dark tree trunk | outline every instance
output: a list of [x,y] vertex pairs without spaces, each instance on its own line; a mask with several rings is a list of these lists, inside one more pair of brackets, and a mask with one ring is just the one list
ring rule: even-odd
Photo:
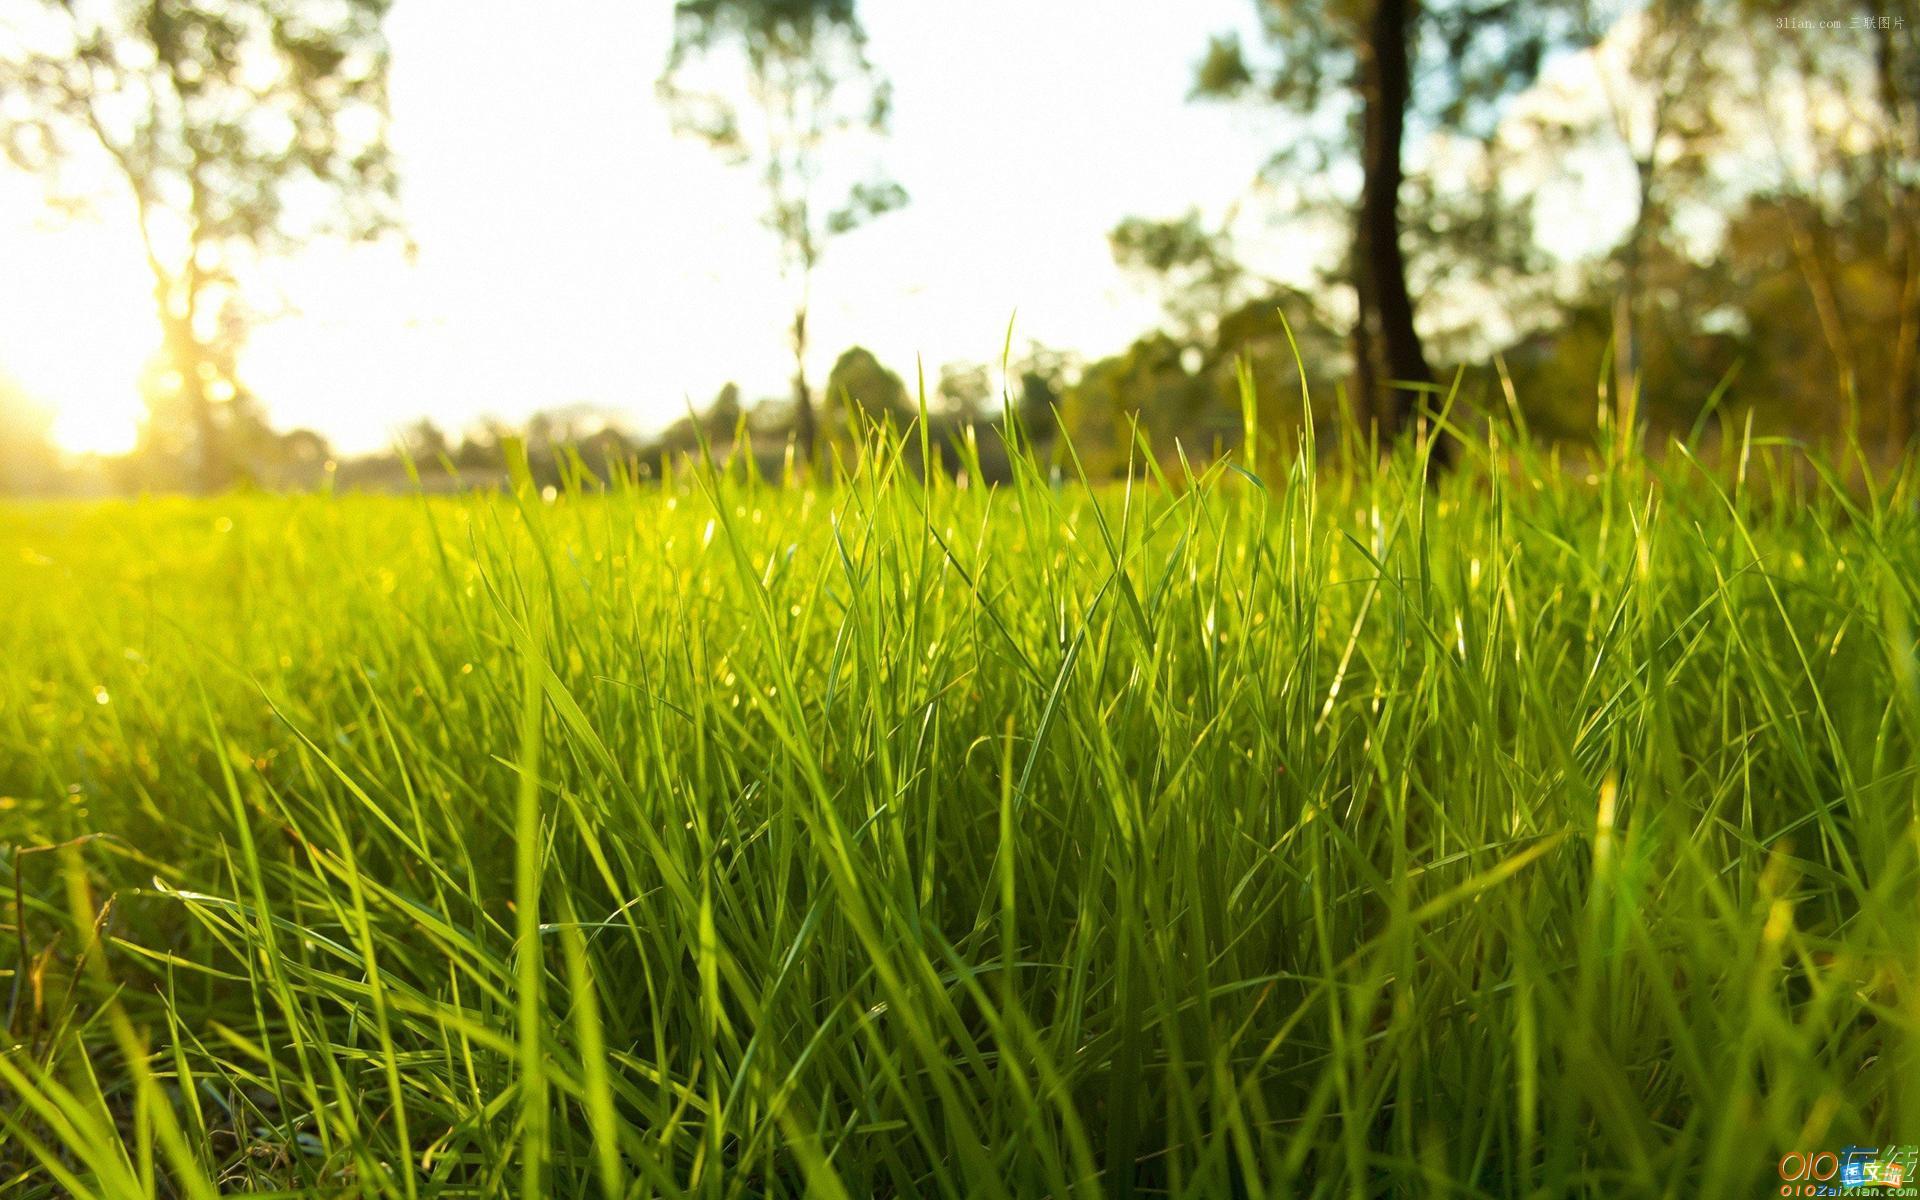
[[[1374,0],[1361,57],[1363,179],[1356,231],[1355,280],[1360,326],[1354,339],[1356,354],[1365,356],[1356,371],[1356,389],[1364,392],[1362,411],[1370,411],[1385,438],[1401,437],[1414,429],[1422,393],[1397,384],[1431,384],[1432,376],[1416,326],[1401,243],[1399,193],[1403,179],[1402,146],[1411,85],[1408,44],[1417,0]],[[1447,441],[1434,445],[1434,460],[1444,463],[1450,456]]]
[[197,361],[188,368],[195,373],[187,376],[186,395],[192,410],[197,450],[197,485],[203,494],[215,494],[225,489],[231,481],[222,431],[214,415],[212,399],[208,396],[205,382],[197,376],[198,365]]
[[816,437],[816,421],[810,386],[806,377],[805,356],[807,345],[807,313],[805,307],[796,311],[791,333],[795,364],[795,373],[793,378],[794,420],[794,433],[799,460],[809,469],[813,468]]
[[174,315],[164,294],[159,297],[165,361],[178,377],[176,400],[183,411],[189,447],[187,469],[188,485],[201,494],[216,494],[231,482],[225,439],[201,367],[207,356],[193,328],[191,315]]
[[1349,405],[1352,416],[1359,424],[1362,437],[1366,438],[1386,420],[1381,408],[1379,392],[1383,366],[1378,348],[1378,308],[1365,263],[1366,248],[1364,235],[1357,234],[1349,266],[1357,301],[1357,316],[1350,334],[1350,349],[1354,364],[1353,382]]
[[1869,6],[1876,20],[1875,75],[1883,123],[1882,167],[1891,189],[1892,227],[1888,261],[1898,265],[1903,281],[1892,360],[1887,382],[1886,446],[1895,452],[1906,449],[1920,420],[1920,390],[1915,387],[1916,360],[1920,358],[1920,193],[1899,168],[1901,161],[1920,157],[1920,108],[1901,86],[1892,8],[1882,0]]

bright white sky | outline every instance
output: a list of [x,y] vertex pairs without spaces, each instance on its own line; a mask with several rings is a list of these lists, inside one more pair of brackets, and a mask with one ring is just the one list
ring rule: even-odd
[[[256,284],[294,309],[255,332],[242,371],[279,427],[316,427],[349,453],[383,446],[404,422],[424,414],[456,432],[486,414],[516,420],[537,409],[584,402],[614,410],[639,429],[657,427],[736,379],[750,398],[785,393],[791,290],[778,280],[776,246],[758,224],[755,180],[672,133],[652,91],[670,36],[670,6],[618,0],[552,0],[537,21],[504,0],[410,0],[392,16],[394,133],[418,259],[410,266],[396,247],[319,247],[263,271]],[[1184,102],[1207,34],[1247,23],[1248,0],[978,0],[960,7],[873,0],[863,6],[874,59],[895,81],[894,134],[883,161],[913,196],[909,207],[831,244],[815,281],[813,370],[819,378],[845,346],[862,343],[910,379],[916,354],[932,376],[943,361],[997,359],[1009,317],[1018,311],[1016,338],[1096,355],[1115,351],[1159,318],[1156,297],[1112,265],[1104,233],[1124,215],[1175,215],[1195,203],[1215,214],[1239,196],[1282,132],[1274,114]],[[59,225],[45,213],[37,181],[0,171],[0,368],[56,409],[55,436],[70,450],[128,447],[141,411],[133,380],[156,341],[149,286],[129,217],[110,205],[94,220]]]

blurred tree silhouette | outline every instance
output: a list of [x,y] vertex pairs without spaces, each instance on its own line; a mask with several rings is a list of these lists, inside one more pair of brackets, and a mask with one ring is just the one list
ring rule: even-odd
[[[1764,19],[1749,24],[1752,100],[1773,151],[1775,229],[1758,237],[1779,236],[1803,282],[1803,300],[1819,330],[1822,355],[1852,430],[1877,417],[1881,438],[1894,447],[1907,446],[1920,424],[1920,182],[1920,12],[1898,0],[1867,0],[1849,20],[1849,37],[1808,37],[1780,27],[1779,20],[1800,10],[1782,0],[1746,0],[1742,10]],[[1725,263],[1737,266],[1737,247],[1730,236]]]
[[1613,256],[1618,286],[1613,317],[1616,401],[1626,396],[1641,372],[1647,348],[1647,265],[1672,235],[1677,201],[1686,191],[1702,186],[1721,119],[1713,100],[1726,89],[1724,64],[1716,53],[1716,20],[1725,16],[1697,0],[1654,0],[1642,7],[1616,3],[1589,6],[1585,18],[1596,40],[1609,29],[1617,30],[1618,52],[1597,56],[1595,66],[1604,101],[1606,123],[1633,166],[1633,214],[1626,234]]
[[960,420],[975,420],[987,412],[993,395],[992,376],[988,366],[978,363],[947,363],[941,367],[935,391],[935,401],[944,413]]
[[420,417],[406,425],[399,437],[399,448],[422,471],[437,469],[443,457],[451,458],[452,446],[447,434],[430,418]]
[[721,387],[710,406],[707,415],[709,421],[717,428],[731,429],[737,423],[744,411],[740,389],[737,383],[730,381]]
[[889,122],[891,87],[866,55],[866,36],[853,0],[677,0],[673,44],[658,89],[678,131],[698,137],[733,163],[758,172],[768,203],[762,220],[780,241],[784,269],[799,287],[789,335],[795,366],[793,383],[794,431],[803,461],[813,461],[816,414],[806,368],[812,276],[827,240],[906,204],[905,188],[881,175],[851,183],[831,209],[820,197],[829,144],[856,134],[885,135]]
[[1459,0],[1422,5],[1412,0],[1254,0],[1274,58],[1264,65],[1250,62],[1237,35],[1216,36],[1196,70],[1195,94],[1216,99],[1257,94],[1300,115],[1302,134],[1270,163],[1270,170],[1313,168],[1356,158],[1361,180],[1353,215],[1350,275],[1357,311],[1352,332],[1355,400],[1389,435],[1406,428],[1417,407],[1418,392],[1395,384],[1427,385],[1433,377],[1426,349],[1415,325],[1403,231],[1403,143],[1410,120],[1419,132],[1443,131],[1467,138],[1490,138],[1503,100],[1532,83],[1550,48],[1580,43],[1589,36],[1575,4],[1562,0],[1525,4],[1504,0]]
[[[902,430],[915,418],[917,408],[900,376],[887,368],[867,349],[856,346],[843,352],[832,367],[826,386],[825,406],[828,426],[835,438],[846,439],[861,432],[864,423],[889,421]],[[855,413],[862,419],[854,421]]]
[[1211,324],[1243,298],[1249,286],[1273,285],[1251,273],[1234,248],[1231,236],[1232,215],[1217,228],[1209,226],[1198,209],[1191,209],[1175,219],[1128,217],[1108,232],[1109,247],[1117,264],[1157,283],[1162,293],[1162,304],[1186,337],[1198,340],[1209,332]]
[[[1726,236],[1726,254],[1712,270],[1697,274],[1699,292],[1719,283],[1722,294],[1742,297],[1737,330],[1747,350],[1743,381],[1748,391],[1803,428],[1874,422],[1887,445],[1901,447],[1912,436],[1915,393],[1912,375],[1915,331],[1914,265],[1905,253],[1888,254],[1899,245],[1899,215],[1875,204],[1871,195],[1861,198],[1850,220],[1828,224],[1803,197],[1755,201],[1732,215]],[[1831,289],[1827,300],[1809,296],[1810,287]]]
[[128,473],[144,490],[204,489],[254,482],[272,471],[276,442],[262,406],[241,380],[237,361],[249,330],[249,318],[239,297],[230,291],[219,297],[213,321],[198,320],[199,332],[189,341],[183,324],[147,362],[138,381],[146,411]]
[[[1796,230],[1819,222],[1800,198],[1764,192],[1750,197],[1729,215],[1714,261],[1700,264],[1666,238],[1651,239],[1640,265],[1634,320],[1640,354],[1632,375],[1639,420],[1659,432],[1686,435],[1703,416],[1701,409],[1721,379],[1738,370],[1726,413],[1752,416],[1758,430],[1821,437],[1856,433],[1893,451],[1906,443],[1907,434],[1899,423],[1915,402],[1911,378],[1904,393],[1880,391],[1882,379],[1890,389],[1912,347],[1900,339],[1914,321],[1910,266],[1888,253],[1893,215],[1861,196],[1848,219],[1835,224],[1821,240],[1816,272],[1830,272],[1844,320],[1844,340],[1836,346],[1820,306],[1810,295],[1809,267],[1796,248]],[[1595,392],[1597,386],[1620,386],[1604,368],[1619,350],[1616,282],[1604,275],[1562,307],[1556,326],[1514,348],[1506,355],[1516,388],[1541,431],[1554,436],[1586,438],[1601,432],[1600,420],[1616,418],[1619,396]],[[1840,383],[1851,370],[1870,385],[1849,398]],[[1854,412],[1882,399],[1889,402],[1885,412]]]
[[241,320],[235,271],[246,253],[281,253],[319,234],[374,237],[395,226],[397,182],[385,145],[388,53],[382,29],[388,0],[342,0],[322,7],[290,0],[159,0],[93,5],[43,0],[16,11],[7,49],[0,56],[0,141],[15,164],[41,175],[55,196],[72,202],[99,192],[103,176],[131,201],[150,271],[162,338],[150,444],[178,449],[199,487],[214,488],[231,481],[247,429],[232,361],[233,322]]
[[[1253,385],[1256,402],[1255,416],[1261,446],[1284,452],[1295,447],[1303,425],[1323,426],[1334,417],[1333,395],[1343,338],[1318,309],[1290,291],[1251,300],[1222,316],[1200,370],[1210,394],[1210,410],[1218,415],[1210,427],[1227,444],[1235,443],[1245,432],[1238,425],[1221,432],[1228,414],[1241,414],[1241,372]],[[1312,396],[1310,405],[1302,399],[1303,383]],[[1270,464],[1265,452],[1262,463],[1248,465],[1256,470]]]
[[[1089,477],[1102,480],[1123,472],[1133,453],[1132,432],[1136,419],[1157,447],[1170,450],[1173,438],[1185,431],[1188,437],[1231,431],[1232,416],[1211,409],[1206,384],[1188,369],[1188,359],[1198,357],[1198,351],[1163,332],[1153,332],[1135,341],[1125,352],[1089,364],[1065,391],[1061,405],[1061,421]],[[1202,431],[1199,421],[1213,420],[1217,427]]]
[[[1262,452],[1284,452],[1303,421],[1325,424],[1343,375],[1359,429],[1405,430],[1420,383],[1503,351],[1519,409],[1538,432],[1590,442],[1714,430],[1702,405],[1771,433],[1853,436],[1894,449],[1912,441],[1920,413],[1920,29],[1898,0],[1860,0],[1847,19],[1806,26],[1793,0],[1432,0],[1254,0],[1262,47],[1216,37],[1194,71],[1196,97],[1250,96],[1289,112],[1287,143],[1255,181],[1259,202],[1121,222],[1107,233],[1115,261],[1157,286],[1169,326],[1086,366],[1038,346],[1004,365],[1007,406],[1039,448],[1066,428],[1096,477],[1124,468],[1136,419],[1159,447],[1205,456],[1257,429]],[[31,0],[8,11],[0,43],[0,145],[64,206],[119,193],[143,239],[163,338],[138,382],[149,411],[135,453],[111,469],[46,445],[46,417],[0,387],[0,487],[160,489],[299,485],[335,476],[331,450],[313,433],[275,434],[240,376],[240,355],[256,319],[238,281],[250,256],[284,253],[319,235],[376,236],[396,226],[395,178],[386,151],[384,0]],[[888,127],[888,84],[870,61],[855,0],[681,0],[659,91],[677,127],[753,173],[795,297],[792,396],[747,407],[731,384],[706,408],[642,442],[609,415],[575,406],[536,413],[518,430],[537,454],[603,461],[740,451],[776,468],[791,443],[817,464],[816,438],[839,439],[863,417],[909,425],[919,414],[914,390],[861,347],[840,355],[818,399],[807,372],[812,275],[829,240],[905,202],[904,190],[866,170]],[[997,407],[995,370],[950,363],[928,381],[930,447],[960,447]],[[474,481],[498,477],[507,426],[491,422],[459,442],[421,421],[402,440],[423,466],[445,454]],[[1284,219],[1318,272],[1282,283],[1242,257],[1243,211]],[[341,485],[405,486],[397,456],[356,458]],[[1537,216],[1617,239],[1566,250],[1534,234]],[[1592,202],[1604,176],[1608,213],[1553,211],[1562,183]],[[1553,52],[1592,45],[1593,55],[1567,57],[1541,79]],[[1260,403],[1242,412],[1245,381]]]
[[1023,434],[1040,448],[1054,443],[1058,428],[1055,413],[1064,399],[1068,378],[1076,361],[1068,355],[1035,342],[1030,344],[1025,354],[1007,363],[1009,402],[1014,418],[1022,428]]
[[[1190,456],[1209,456],[1242,443],[1250,415],[1259,429],[1261,445],[1282,453],[1295,445],[1300,427],[1310,419],[1318,426],[1331,420],[1334,375],[1344,336],[1293,292],[1275,292],[1239,304],[1214,318],[1209,337],[1185,338],[1159,331],[1137,339],[1125,352],[1092,362],[1069,385],[1057,359],[1049,372],[1020,366],[1022,420],[1032,428],[1049,428],[1052,418],[1035,423],[1057,396],[1063,424],[1090,475],[1105,477],[1123,471],[1132,449],[1128,434],[1136,418],[1160,454],[1176,455],[1175,442]],[[1242,408],[1242,373],[1255,387],[1256,406],[1251,415]],[[1312,409],[1302,404],[1301,362],[1305,362]]]
[[[1888,3],[1864,3],[1843,27],[1811,31],[1793,26],[1798,7],[1775,0],[1714,5],[1688,0],[1593,7],[1587,17],[1594,31],[1611,30],[1593,62],[1604,105],[1585,125],[1539,120],[1547,153],[1611,142],[1625,153],[1634,183],[1627,229],[1619,242],[1556,314],[1557,328],[1525,341],[1510,357],[1521,396],[1551,430],[1631,436],[1637,421],[1682,432],[1692,427],[1716,380],[1741,364],[1727,409],[1751,411],[1763,430],[1821,435],[1855,434],[1893,449],[1909,442],[1920,401],[1915,375],[1920,335],[1920,116],[1920,29]],[[1593,391],[1611,361],[1604,395]]]
[[649,457],[665,454],[670,457],[697,454],[703,436],[717,455],[723,454],[726,446],[735,436],[745,412],[738,384],[729,381],[721,387],[713,400],[702,413],[683,416],[669,424],[654,441]]

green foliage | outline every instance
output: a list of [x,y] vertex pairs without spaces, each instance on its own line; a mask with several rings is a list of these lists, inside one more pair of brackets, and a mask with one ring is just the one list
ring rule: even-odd
[[1432,493],[1406,454],[1384,474],[1317,477],[1312,450],[1256,479],[1220,466],[1163,488],[1053,489],[1028,462],[1013,489],[919,488],[882,441],[842,490],[770,489],[732,471],[592,497],[519,491],[441,501],[252,499],[0,510],[0,586],[18,600],[0,638],[0,810],[18,854],[0,855],[0,885],[23,920],[0,947],[9,1042],[0,1056],[0,1177],[9,1195],[130,1197],[260,1190],[371,1196],[1401,1194],[1752,1196],[1773,1189],[1784,1149],[1898,1142],[1920,1125],[1914,1021],[1920,730],[1915,654],[1920,548],[1912,474],[1860,499],[1761,444],[1722,470],[1624,459],[1596,482],[1504,437]]
[[1108,233],[1109,248],[1116,263],[1159,286],[1170,315],[1193,337],[1202,334],[1208,323],[1228,310],[1250,284],[1259,282],[1238,258],[1227,230],[1209,228],[1197,208],[1174,219],[1125,218]]
[[1217,234],[1205,228],[1198,210],[1190,210],[1180,218],[1161,221],[1139,218],[1125,218],[1108,235],[1111,249],[1117,262],[1157,275],[1185,270],[1192,271],[1203,280],[1231,280],[1242,269],[1228,252]]
[[[1209,412],[1207,388],[1187,368],[1188,348],[1164,333],[1152,333],[1137,340],[1123,353],[1090,363],[1065,391],[1061,406],[1061,423],[1090,477],[1103,481],[1123,472],[1136,457],[1134,431],[1136,424],[1153,433],[1172,434],[1192,417]],[[1228,428],[1229,413],[1220,413],[1222,428]]]
[[[1359,98],[1355,93],[1360,56],[1365,52],[1373,0],[1253,0],[1265,44],[1265,55],[1250,55],[1237,34],[1215,35],[1196,69],[1194,94],[1201,98],[1234,99],[1255,95],[1281,105],[1307,119],[1298,139],[1275,162],[1296,161],[1302,153],[1335,158],[1352,134],[1348,126]],[[1569,0],[1533,4],[1442,0],[1420,6],[1409,49],[1423,72],[1412,98],[1413,126],[1453,130],[1470,137],[1486,137],[1500,116],[1502,102],[1531,83],[1554,50],[1591,41],[1595,33],[1585,20],[1586,6]]]
[[[1103,479],[1124,471],[1135,450],[1132,433],[1135,421],[1173,465],[1176,445],[1194,461],[1208,461],[1240,444],[1245,431],[1241,410],[1242,367],[1260,396],[1258,420],[1266,447],[1292,447],[1306,419],[1296,342],[1306,363],[1337,363],[1344,341],[1290,291],[1243,303],[1215,316],[1211,336],[1182,338],[1159,332],[1137,340],[1126,352],[1089,363],[1074,382],[1061,388],[1061,421],[1090,476]],[[1334,406],[1338,383],[1325,368],[1304,381],[1313,398],[1312,421],[1331,442],[1338,436]]]
[[[1323,365],[1318,373],[1309,365],[1307,379],[1301,379],[1301,365],[1338,363],[1343,340],[1337,332],[1314,319],[1311,311],[1279,297],[1245,304],[1222,317],[1201,371],[1212,393],[1210,405],[1215,412],[1236,412],[1240,409],[1242,372],[1252,384],[1259,402],[1257,415],[1262,446],[1294,450],[1299,434],[1308,424],[1320,430],[1330,443],[1337,440],[1338,430],[1334,399],[1338,393],[1337,383]],[[1217,418],[1212,422],[1217,429],[1223,422]],[[1312,402],[1303,401],[1303,389]]]
[[886,367],[867,349],[856,346],[843,352],[834,363],[827,380],[824,407],[829,427],[841,439],[861,439],[868,423],[891,421],[902,430],[917,416],[917,404],[899,375]]
[[220,273],[223,263],[186,260],[187,251],[217,256],[241,249],[286,250],[319,231],[372,237],[393,227],[397,180],[384,139],[388,53],[381,28],[386,0],[346,0],[323,6],[280,0],[155,0],[98,7],[41,0],[25,14],[0,68],[0,84],[16,102],[0,110],[5,142],[17,165],[43,173],[57,193],[70,194],[104,157],[141,206],[144,231],[170,273]]
[[[1796,197],[1754,196],[1729,215],[1722,256],[1705,266],[1659,241],[1650,242],[1636,272],[1637,407],[1642,420],[1659,436],[1688,433],[1721,379],[1731,380],[1718,411],[1737,430],[1750,416],[1761,433],[1861,439],[1884,455],[1900,450],[1920,409],[1920,387],[1905,340],[1915,326],[1909,265],[1886,252],[1898,218],[1868,196],[1862,197],[1845,223],[1828,224]],[[1530,419],[1542,434],[1583,440],[1597,431],[1597,413],[1614,408],[1615,315],[1607,283],[1597,282],[1565,303],[1551,326],[1508,350],[1505,358]],[[1811,287],[1830,278],[1834,320],[1826,321]]]

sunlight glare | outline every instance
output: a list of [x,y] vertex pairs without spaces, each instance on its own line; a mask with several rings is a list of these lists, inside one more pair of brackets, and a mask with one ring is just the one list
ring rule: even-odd
[[[10,239],[6,288],[0,290],[0,362],[36,402],[47,406],[53,414],[52,436],[61,449],[71,452],[121,453],[134,447],[143,410],[138,391],[139,373],[159,342],[139,245],[130,225],[114,223],[112,214],[100,214]],[[38,192],[11,179],[0,190],[0,207],[9,227],[20,231],[39,203]]]

